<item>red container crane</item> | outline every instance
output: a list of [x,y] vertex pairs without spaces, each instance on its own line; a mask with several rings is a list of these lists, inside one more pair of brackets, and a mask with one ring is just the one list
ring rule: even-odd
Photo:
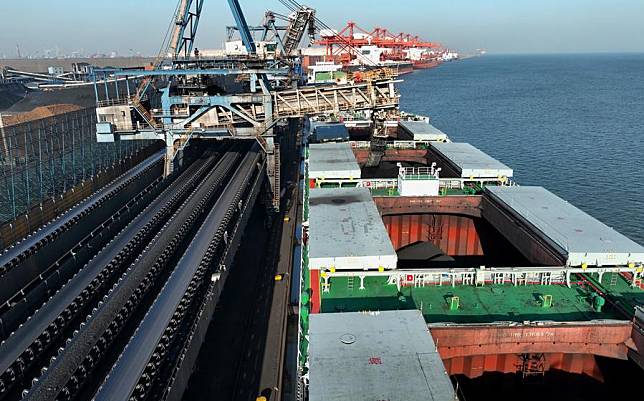
[[406,33],[395,34],[382,27],[377,27],[370,31],[365,30],[350,20],[341,31],[321,30],[319,39],[314,43],[326,47],[326,56],[331,57],[345,64],[358,56],[357,49],[364,46],[375,46],[386,50],[381,54],[382,61],[389,60],[402,61],[406,60],[413,61],[416,68],[421,68],[429,62],[428,68],[439,64],[438,58],[433,56],[433,52],[418,52],[416,57],[410,57],[410,49],[429,50],[443,48],[439,43],[423,40],[419,36]]

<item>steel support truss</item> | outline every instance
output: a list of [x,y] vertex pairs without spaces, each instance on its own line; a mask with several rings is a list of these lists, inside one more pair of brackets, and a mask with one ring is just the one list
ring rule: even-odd
[[[142,106],[136,96],[121,96],[98,102],[97,113],[97,141],[110,142],[118,140],[137,140],[152,139],[163,140],[166,145],[166,175],[172,173],[175,160],[192,138],[219,139],[225,138],[257,140],[267,154],[268,162],[267,172],[274,192],[279,192],[279,180],[276,176],[279,171],[277,155],[274,144],[272,131],[275,124],[286,119],[323,114],[330,114],[353,110],[367,110],[374,112],[397,109],[400,100],[395,88],[396,79],[356,84],[313,87],[274,91],[266,90],[264,81],[259,80],[263,92],[239,94],[206,96],[171,96],[168,88],[162,90],[161,98],[162,108],[158,110],[149,110]],[[150,72],[155,75],[241,74],[242,70],[170,71],[159,70]],[[250,70],[245,72],[257,77],[267,71]],[[273,196],[275,203],[280,201]],[[120,72],[115,77],[125,74]]]

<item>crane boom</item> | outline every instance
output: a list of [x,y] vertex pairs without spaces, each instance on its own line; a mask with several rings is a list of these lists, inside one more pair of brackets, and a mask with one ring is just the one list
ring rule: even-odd
[[256,54],[256,46],[242,10],[238,0],[228,0],[229,6],[233,15],[243,43],[247,50],[249,54]]
[[284,50],[287,56],[292,54],[299,45],[308,26],[309,30],[309,36],[313,36],[315,32],[315,10],[307,7],[300,7],[293,12],[289,18],[289,23],[284,40]]
[[174,25],[171,37],[166,54],[170,54],[175,58],[179,57],[183,51],[184,56],[189,56],[192,52],[203,5],[205,0],[180,0],[174,20]]

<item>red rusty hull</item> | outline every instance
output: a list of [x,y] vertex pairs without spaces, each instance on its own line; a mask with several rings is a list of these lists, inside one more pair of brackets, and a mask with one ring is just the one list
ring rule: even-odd
[[474,218],[480,217],[480,210],[481,196],[439,196],[435,197],[375,197],[374,200],[378,208],[395,250],[419,241],[431,242],[444,251],[447,255],[456,256],[479,256],[484,255],[481,239]]
[[629,351],[629,356],[644,370],[644,310],[638,309],[636,311],[636,315],[633,322],[632,338],[633,342]]
[[[412,149],[387,149],[381,160],[391,162],[411,162],[424,165],[428,165],[428,156],[429,152],[428,150]],[[353,149],[357,161],[360,166],[364,166],[368,158],[370,150],[368,149]]]
[[627,343],[631,337],[632,326],[630,321],[600,324],[590,323],[565,323],[546,326],[494,326],[490,325],[442,326],[430,325],[430,330],[449,375],[462,374],[472,378],[477,377],[486,372],[498,372],[509,373],[516,372],[519,361],[519,354],[544,354],[546,359],[546,369],[557,369],[572,373],[583,373],[601,380],[601,374],[595,363],[595,355],[626,360],[628,351]]
[[[486,256],[489,263],[527,263],[531,260],[521,254],[507,238],[510,234],[498,232],[485,218],[485,199],[481,196],[463,196],[395,197],[373,197],[383,219],[395,249],[420,241],[430,241],[451,256]],[[547,254],[547,247],[541,242],[534,240],[528,245],[539,254],[543,255]],[[543,265],[562,265],[560,264],[546,263]]]
[[311,294],[310,293],[311,306],[310,313],[315,314],[320,313],[321,305],[320,277],[320,271],[313,269],[309,271],[310,276]]
[[481,212],[480,208],[481,202],[481,196],[425,196],[423,197],[374,197],[374,201],[381,215],[382,216],[408,214],[450,214],[474,217],[481,217]]
[[383,221],[395,250],[419,241],[430,242],[437,246],[450,256],[480,256],[484,254],[480,239],[473,218],[455,215],[438,214],[434,215],[426,214],[383,216]]
[[440,65],[442,61],[438,60],[414,60],[413,65],[414,69],[429,69],[434,68]]
[[[460,177],[460,173],[456,170],[454,165],[439,154],[427,149],[387,149],[381,160],[388,162],[406,162],[417,163],[423,165],[428,165],[432,162],[438,162],[438,167],[442,168],[441,175],[443,177]],[[354,154],[359,165],[363,167],[368,159],[370,151],[369,149],[353,149]]]
[[[465,357],[457,357],[444,360],[444,364],[449,375],[464,375],[470,378],[474,378],[479,377],[487,372],[514,373],[518,371],[521,361],[518,354],[493,354],[489,355],[480,355]],[[590,354],[578,354],[544,353],[546,363],[545,370],[558,370],[570,373],[587,375],[599,381],[603,381],[603,376],[596,362],[595,356]]]

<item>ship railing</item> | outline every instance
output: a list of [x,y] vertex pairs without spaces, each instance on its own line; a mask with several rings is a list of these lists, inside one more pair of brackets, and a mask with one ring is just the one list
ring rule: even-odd
[[398,185],[397,184],[397,179],[360,179],[358,187],[368,188],[372,190],[387,189],[396,189]]
[[438,180],[438,173],[434,167],[399,167],[399,178],[406,180]]
[[390,148],[401,149],[414,149],[416,148],[416,144],[412,141],[394,141],[393,144],[389,144],[386,146]]
[[129,105],[130,103],[130,98],[124,97],[126,98],[116,98],[104,100],[101,100],[97,101],[97,107],[107,107],[112,106]]
[[148,100],[148,96],[144,95],[138,98],[134,94],[129,96],[122,96],[108,99],[100,100],[96,102],[97,107],[119,106],[122,105],[132,105],[135,101],[139,103]]
[[464,185],[464,181],[462,179],[442,178],[440,179],[439,180],[439,186],[440,188],[451,189],[462,189]]
[[[320,187],[339,188],[353,186],[370,189],[371,191],[386,190],[384,189],[396,190],[398,187],[398,178],[375,178],[373,179],[355,179],[351,180],[347,179],[326,179],[320,182]],[[463,179],[449,179],[439,178],[439,185],[441,189],[455,189],[460,190],[464,188]],[[412,179],[431,179],[424,176],[422,178],[414,176]],[[453,194],[444,194],[448,196]],[[394,194],[395,192],[390,193]]]
[[127,132],[148,131],[153,131],[156,129],[148,124],[138,121],[134,121],[132,122],[113,122],[112,124],[116,132]]
[[371,142],[369,141],[350,141],[351,147],[355,149],[369,149],[371,145]]
[[[430,147],[431,141],[393,141],[386,144],[386,149],[399,149],[403,150],[408,149],[427,149]],[[369,149],[371,145],[371,141],[350,141],[352,148],[357,149]]]
[[393,143],[387,144],[387,148],[400,149],[429,149],[431,141],[394,141]]
[[[301,264],[299,285],[300,283],[299,294],[307,293],[310,289],[310,282],[307,286],[308,270],[308,235],[306,226],[308,225],[308,212],[309,204],[308,200],[309,192],[309,186],[308,163],[303,162],[301,165],[301,170],[303,190],[301,194],[303,205],[301,210],[302,216],[302,223],[299,227],[300,231],[301,245],[300,262]],[[308,335],[308,323],[307,318],[308,314],[302,313],[305,308],[308,311],[310,307],[310,300],[304,303],[302,297],[298,297],[298,313],[297,350],[297,386],[298,400],[304,399],[304,382],[303,375],[305,366],[308,359],[308,354],[307,343],[303,341]],[[302,155],[305,160],[308,159],[308,146],[302,148]]]
[[[473,184],[483,189],[486,184],[498,185],[502,183],[498,179],[488,178],[475,179],[465,178],[437,178],[431,174],[430,168],[424,168],[426,171],[416,174],[410,173],[405,175],[404,179],[411,180],[426,180],[439,179],[439,188],[443,189],[460,190],[464,189],[469,184]],[[336,187],[338,188],[350,186],[355,186],[365,188],[372,190],[391,189],[398,189],[398,178],[373,178],[371,179],[329,179],[319,180],[320,185],[326,187]]]
[[358,277],[361,283],[360,288],[364,288],[364,278],[369,277],[386,277],[389,285],[418,287],[431,286],[479,286],[505,284],[509,284],[516,287],[531,285],[565,285],[569,287],[573,285],[574,274],[589,274],[598,275],[600,279],[605,274],[616,273],[631,277],[630,280],[634,282],[641,277],[641,272],[638,272],[636,267],[628,266],[608,266],[587,268],[580,266],[540,266],[518,267],[478,267],[446,268],[438,268],[429,270],[420,268],[385,270],[376,269],[356,271],[334,270],[324,270],[325,289],[334,284],[329,279],[333,277]]

